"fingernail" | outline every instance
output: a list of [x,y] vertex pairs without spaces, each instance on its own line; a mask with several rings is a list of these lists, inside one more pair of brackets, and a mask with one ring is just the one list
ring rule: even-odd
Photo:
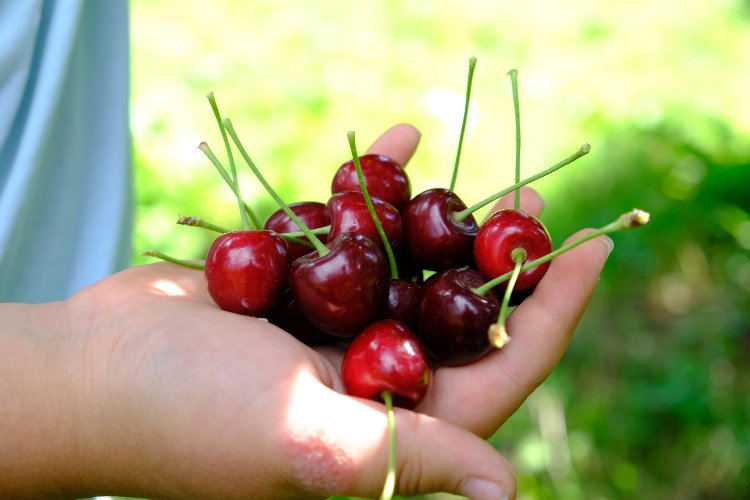
[[472,500],[508,500],[508,495],[500,485],[491,481],[475,478],[467,478],[462,484],[460,494]]
[[611,254],[614,248],[614,241],[609,237],[605,235],[602,237],[604,238],[604,242],[608,249],[608,251],[607,255]]

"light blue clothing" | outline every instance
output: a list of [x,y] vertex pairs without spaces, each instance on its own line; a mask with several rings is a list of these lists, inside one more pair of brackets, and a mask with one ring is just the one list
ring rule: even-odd
[[0,0],[0,301],[40,302],[64,299],[84,287],[128,265],[131,254],[132,207],[131,148],[129,129],[129,79],[128,6],[126,0]]

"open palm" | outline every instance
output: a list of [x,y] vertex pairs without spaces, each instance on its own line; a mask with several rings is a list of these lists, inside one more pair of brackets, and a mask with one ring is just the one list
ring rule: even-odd
[[[110,493],[144,497],[300,498],[344,494],[373,497],[382,489],[387,458],[386,419],[382,404],[345,396],[339,373],[342,351],[328,347],[313,350],[267,321],[220,311],[207,295],[203,273],[164,263],[132,268],[95,284],[67,301],[68,315],[81,337],[82,378],[88,410],[79,439],[90,461],[92,492],[107,486]],[[398,492],[405,495],[443,490],[478,498],[513,497],[516,487],[508,464],[482,439],[493,433],[546,377],[562,355],[591,294],[609,248],[597,238],[554,260],[544,280],[510,317],[511,344],[466,367],[437,368],[430,392],[415,411],[397,409]],[[406,165],[418,142],[419,134],[407,124],[389,129],[368,151],[386,154]],[[532,190],[523,190],[522,207],[534,215],[541,211],[542,201]]]

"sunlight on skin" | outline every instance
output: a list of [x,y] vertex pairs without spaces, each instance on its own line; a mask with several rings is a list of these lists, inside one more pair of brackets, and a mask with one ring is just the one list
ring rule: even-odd
[[282,426],[282,437],[293,475],[304,488],[317,492],[335,492],[345,490],[355,473],[356,463],[363,455],[374,454],[385,445],[385,432],[361,432],[362,428],[385,430],[385,416],[363,404],[361,414],[356,418],[336,418],[335,415],[351,414],[351,404],[347,403],[346,408],[338,409],[334,406],[338,398],[322,397],[320,383],[310,373],[302,371],[296,376],[289,393],[287,408]]
[[181,296],[185,296],[188,294],[184,288],[173,281],[164,279],[156,279],[151,285],[152,288],[165,295],[174,297]]

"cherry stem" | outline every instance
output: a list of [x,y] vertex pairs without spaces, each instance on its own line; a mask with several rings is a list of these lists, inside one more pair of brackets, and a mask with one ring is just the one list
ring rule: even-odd
[[[178,224],[196,227],[200,227],[206,229],[223,234],[233,232],[233,230],[214,224],[197,217],[189,216],[180,216],[177,221]],[[308,241],[300,238],[305,236],[305,232],[299,231],[298,232],[276,233],[281,237],[288,241],[314,248],[313,244]],[[330,231],[330,225],[319,228],[311,229],[314,234],[319,235],[328,234]]]
[[389,442],[387,473],[384,486],[379,500],[390,500],[393,496],[395,488],[396,476],[396,446],[395,423],[395,418],[391,392],[386,390],[380,394],[385,404],[388,423],[388,444]]
[[251,169],[259,181],[274,199],[287,216],[291,218],[313,245],[315,249],[321,257],[327,255],[330,251],[321,241],[291,209],[270,185],[262,175],[259,170],[246,151],[235,131],[230,119],[226,118],[223,122],[224,127],[227,131],[247,164]]
[[[510,77],[511,81],[512,92],[514,108],[515,124],[515,183],[518,184],[521,179],[520,161],[521,139],[520,112],[520,108],[518,92],[518,83],[517,78],[518,72],[516,69],[512,69],[507,73]],[[520,190],[516,189],[514,193],[514,210],[520,210]]]
[[488,331],[488,337],[491,345],[499,350],[511,340],[507,333],[506,323],[508,315],[509,302],[516,284],[517,280],[520,275],[523,264],[527,257],[527,252],[523,247],[513,248],[511,255],[511,259],[515,262],[515,266],[505,291],[502,302],[498,320],[495,324],[491,325]]
[[178,216],[177,224],[196,227],[200,227],[206,229],[216,232],[224,234],[232,232],[232,230],[217,225],[204,220],[198,217],[188,216]]
[[149,256],[158,258],[165,261],[185,267],[193,269],[202,270],[206,267],[204,266],[206,265],[198,263],[176,258],[163,253],[157,250],[140,251],[140,255],[145,256]]
[[301,245],[314,249],[314,245],[308,241],[300,238],[295,237],[291,237],[283,234],[279,234],[284,240]]
[[[318,228],[310,229],[311,232],[316,235],[325,235],[329,233],[332,226],[328,225]],[[298,232],[293,232],[279,233],[281,237],[300,238],[307,235],[302,231],[296,231]],[[313,245],[312,244],[308,242],[309,245]]]
[[378,233],[383,243],[388,260],[392,279],[398,279],[398,274],[396,260],[392,249],[385,232],[375,210],[373,203],[365,182],[359,157],[356,146],[355,131],[348,131],[347,136],[351,151],[355,168],[364,199]]
[[457,151],[450,186],[450,190],[453,191],[457,180],[458,168],[461,154],[468,114],[470,99],[473,77],[474,71],[476,64],[476,57],[471,57],[469,60],[469,68],[467,82],[467,87],[465,97],[465,102],[462,123]]
[[507,188],[485,199],[474,205],[456,213],[453,216],[456,221],[461,221],[477,210],[509,193],[550,174],[584,156],[590,152],[591,146],[586,143],[581,146],[578,151],[561,161],[545,170],[538,173]]
[[[650,217],[649,213],[639,209],[634,209],[621,215],[614,221],[604,226],[600,227],[544,256],[525,264],[520,268],[522,272],[547,262],[560,255],[586,242],[599,236],[609,234],[620,230],[631,229],[643,226],[649,223]],[[513,272],[512,271],[494,278],[483,285],[473,290],[477,295],[482,296],[494,287],[510,278]]]
[[[237,197],[237,192],[235,189],[235,182],[230,177],[226,170],[212,151],[206,142],[202,142],[198,147],[207,157],[211,161],[226,183],[232,190]],[[243,202],[244,210],[253,222],[255,228],[262,227],[257,217],[249,206]]]
[[[249,229],[250,225],[248,219],[248,215],[244,208],[244,203],[242,199],[240,187],[233,155],[227,135],[222,123],[222,118],[212,91],[206,96],[209,102],[220,130],[227,154],[229,164],[233,190],[237,198],[238,206],[240,212],[242,227],[243,231]],[[260,225],[253,221],[256,228]]]

